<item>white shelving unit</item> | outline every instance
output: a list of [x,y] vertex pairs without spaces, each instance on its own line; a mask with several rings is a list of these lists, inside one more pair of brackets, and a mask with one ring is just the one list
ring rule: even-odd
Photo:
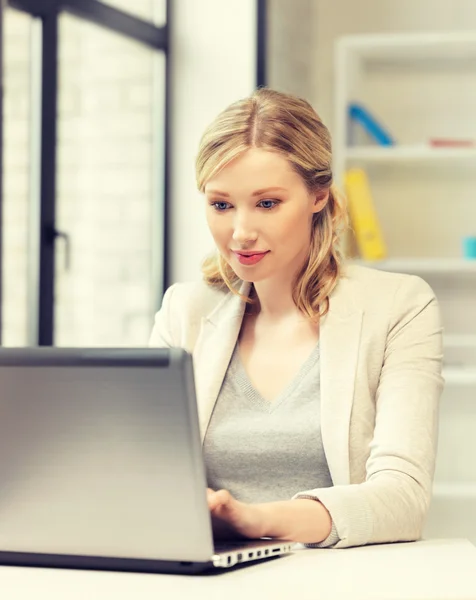
[[464,499],[468,497],[473,498],[476,503],[476,484],[472,483],[459,483],[451,484],[445,483],[447,484],[435,484],[434,488],[433,490],[434,494],[442,498],[446,497],[451,498],[456,497]]
[[356,260],[357,263],[387,271],[420,275],[423,274],[429,274],[442,276],[454,276],[459,277],[467,275],[476,276],[476,260],[472,261],[464,259],[450,258],[401,258],[389,259],[373,262]]
[[476,352],[476,335],[469,334],[453,335],[445,335],[444,341],[445,347],[450,348],[454,347],[459,348],[469,348]]
[[407,162],[435,163],[445,161],[472,161],[476,168],[476,148],[468,147],[456,147],[452,148],[434,147],[428,144],[412,145],[404,145],[384,147],[370,147],[364,146],[347,148],[345,151],[346,162],[363,164],[378,163]]
[[365,66],[370,65],[425,64],[446,64],[450,61],[476,62],[476,31],[468,32],[419,33],[346,36],[338,39],[335,51],[335,113],[333,137],[334,147],[334,171],[337,184],[342,185],[342,176],[349,164],[356,162],[360,164],[366,163],[420,161],[424,162],[455,161],[476,161],[476,147],[452,148],[434,147],[424,143],[416,144],[406,144],[387,147],[373,146],[349,147],[347,143],[348,135],[347,107],[349,102],[357,99],[354,94],[358,85],[365,75]]
[[470,366],[456,367],[448,367],[443,370],[443,376],[445,379],[447,385],[458,385],[465,386],[467,385],[476,386],[476,364],[474,367]]
[[[360,264],[384,270],[421,276],[433,287],[440,303],[444,325],[445,364],[443,373],[446,385],[441,405],[439,450],[433,500],[425,535],[435,537],[467,537],[476,543],[476,467],[473,458],[476,454],[476,260],[466,260],[435,246],[429,249],[428,255],[407,256],[409,232],[405,231],[401,236],[400,254],[378,262],[355,261]],[[365,87],[369,69],[377,68],[379,73],[401,73],[402,68],[414,69],[415,64],[421,73],[428,67],[433,74],[440,68],[451,70],[453,65],[473,68],[476,82],[476,36],[476,32],[369,35],[344,37],[337,41],[335,56],[335,74],[334,171],[336,184],[342,188],[344,172],[351,167],[358,166],[367,170],[372,184],[372,175],[391,172],[394,176],[410,166],[414,177],[418,177],[418,168],[441,175],[445,169],[461,169],[465,172],[476,171],[476,147],[436,147],[425,141],[405,140],[393,146],[362,145],[348,146],[348,108],[350,102],[363,101],[359,94]],[[471,192],[474,199],[474,228],[476,233],[476,188]],[[444,204],[436,202],[431,208],[432,212],[448,208]],[[411,222],[412,235],[418,235],[418,223]],[[407,101],[405,116],[411,119],[411,103]],[[476,101],[473,116],[476,125]],[[451,197],[451,202],[457,203],[459,198]],[[476,142],[476,131],[473,127],[473,136]],[[432,226],[430,218],[425,226]],[[392,130],[392,123],[385,123]],[[397,89],[394,98],[399,98]]]

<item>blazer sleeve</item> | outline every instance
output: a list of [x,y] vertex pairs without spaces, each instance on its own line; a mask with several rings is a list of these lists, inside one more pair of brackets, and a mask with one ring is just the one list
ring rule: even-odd
[[177,284],[174,284],[166,290],[162,301],[162,305],[159,311],[156,313],[152,332],[149,341],[149,347],[163,348],[164,347],[174,347],[174,340],[172,324],[172,307],[173,299]]
[[419,277],[405,277],[396,292],[389,322],[384,358],[375,399],[376,405],[376,421],[366,468],[366,482],[311,490],[296,494],[293,498],[312,498],[318,500],[327,508],[335,524],[340,539],[334,548],[341,548],[368,544],[418,540],[421,536],[424,522],[430,503],[436,456],[439,402],[443,387],[441,374],[442,358],[442,331],[439,308],[431,288]]

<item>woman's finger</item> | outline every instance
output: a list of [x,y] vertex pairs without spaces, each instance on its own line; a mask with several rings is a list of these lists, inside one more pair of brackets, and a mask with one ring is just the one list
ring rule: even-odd
[[222,490],[214,491],[210,489],[207,489],[207,497],[209,509],[212,511],[215,511],[221,508],[224,508],[228,506],[232,499],[231,496],[227,490]]
[[218,500],[219,504],[225,506],[231,503],[233,499],[231,495],[227,490],[223,489],[216,491],[215,493],[216,497]]
[[209,509],[212,511],[216,510],[222,503],[222,497],[218,492],[208,488],[207,491],[207,497]]

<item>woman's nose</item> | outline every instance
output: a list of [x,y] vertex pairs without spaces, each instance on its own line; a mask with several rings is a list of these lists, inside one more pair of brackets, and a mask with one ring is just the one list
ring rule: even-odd
[[255,241],[257,237],[256,227],[254,225],[252,221],[249,217],[241,216],[237,216],[234,223],[233,234],[233,240],[239,244],[243,245]]

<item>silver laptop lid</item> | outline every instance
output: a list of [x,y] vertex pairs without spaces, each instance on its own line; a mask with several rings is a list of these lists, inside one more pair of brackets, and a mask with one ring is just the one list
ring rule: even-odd
[[31,552],[184,561],[208,561],[213,553],[212,533],[205,492],[206,481],[201,452],[191,357],[181,349],[139,349],[0,349],[0,551]]

